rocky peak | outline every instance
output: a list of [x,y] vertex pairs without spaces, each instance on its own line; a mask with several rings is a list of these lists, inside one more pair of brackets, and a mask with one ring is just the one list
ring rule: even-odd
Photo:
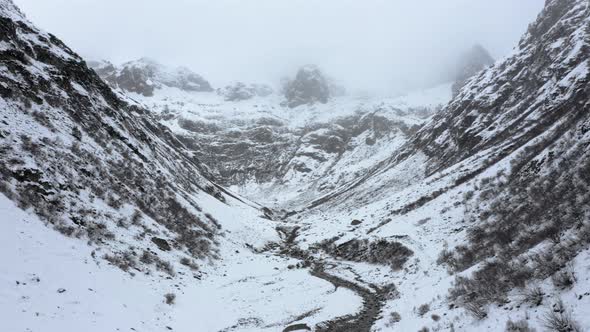
[[476,44],[461,56],[458,62],[453,75],[454,84],[452,88],[453,92],[453,96],[456,96],[467,81],[470,78],[485,68],[493,64],[494,60],[489,53],[483,46]]
[[120,88],[125,91],[137,93],[146,96],[153,96],[155,90],[165,86],[177,88],[184,91],[203,92],[209,92],[213,90],[209,82],[199,75],[185,67],[180,67],[172,69],[162,65],[151,59],[143,57],[137,60],[128,62],[118,67],[107,61],[97,61],[89,62],[89,65],[106,81],[112,86]]
[[16,7],[12,1],[13,0],[0,0],[0,14],[4,17],[10,18],[14,20],[25,20],[25,16],[20,10],[17,6]]
[[294,79],[286,82],[284,89],[284,93],[287,100],[287,105],[292,108],[305,104],[322,103],[327,103],[331,95],[330,90],[330,85],[329,81],[318,67],[314,65],[307,65],[299,69]]

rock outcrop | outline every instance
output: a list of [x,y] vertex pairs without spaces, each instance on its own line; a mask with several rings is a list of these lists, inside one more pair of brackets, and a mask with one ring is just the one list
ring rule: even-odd
[[294,79],[287,82],[284,87],[284,93],[288,106],[292,108],[305,104],[322,103],[326,104],[331,96],[330,85],[328,80],[317,66],[313,65],[308,65],[300,68]]
[[106,61],[93,61],[89,62],[89,66],[93,68],[97,74],[113,87],[129,92],[137,93],[148,97],[153,95],[155,90],[164,87],[173,87],[184,91],[201,92],[211,92],[213,90],[209,82],[199,75],[187,68],[183,67],[170,69],[148,58],[142,58],[138,60],[125,63],[119,67],[112,64]]

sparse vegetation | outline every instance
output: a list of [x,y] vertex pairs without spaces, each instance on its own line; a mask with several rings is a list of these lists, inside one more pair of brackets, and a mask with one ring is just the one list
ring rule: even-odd
[[[451,298],[462,304],[476,303],[475,308],[494,302],[502,303],[509,291],[515,288],[522,288],[534,280],[543,280],[550,277],[556,288],[565,289],[572,287],[576,280],[574,269],[566,266],[586,244],[590,243],[590,226],[585,222],[583,207],[590,205],[590,176],[590,160],[585,160],[575,165],[568,162],[568,172],[560,173],[554,170],[563,169],[564,165],[556,165],[550,174],[539,177],[532,176],[526,162],[534,163],[534,149],[529,149],[527,153],[523,153],[515,163],[525,162],[516,167],[522,173],[507,175],[501,174],[496,178],[487,178],[479,184],[481,193],[477,200],[466,204],[468,211],[468,223],[475,225],[468,230],[468,244],[458,246],[452,251],[445,249],[439,255],[438,262],[447,266],[450,272],[461,272],[479,263],[482,267],[469,278],[458,278],[450,293]],[[542,293],[525,291],[525,301],[535,305],[542,300]],[[575,157],[570,154],[562,156],[561,164]],[[542,243],[547,245],[533,253],[529,250]]]
[[162,259],[156,255],[149,251],[144,250],[140,258],[141,262],[147,265],[154,265],[158,270],[166,273],[171,276],[175,276],[175,271],[171,263]]
[[570,288],[575,284],[576,280],[575,272],[572,267],[568,265],[564,268],[558,271],[553,275],[551,279],[554,286],[559,289],[566,289]]
[[544,296],[545,295],[542,289],[538,286],[535,286],[531,287],[525,288],[523,292],[522,291],[523,302],[529,304],[533,306],[539,306],[542,304]]
[[554,332],[582,332],[581,328],[577,322],[573,320],[571,314],[564,305],[560,298],[553,306],[553,308],[547,312],[543,319],[543,324],[549,331]]
[[372,242],[367,239],[359,240],[351,240],[339,245],[334,245],[335,239],[330,239],[319,243],[319,248],[331,255],[344,259],[352,261],[389,265],[394,269],[401,269],[408,259],[413,255],[412,251],[399,242],[390,242],[383,239]]
[[516,321],[508,320],[506,324],[505,332],[536,332],[535,328],[530,328],[527,320],[520,320]]
[[135,257],[131,251],[126,251],[126,252],[114,254],[104,254],[103,258],[115,266],[128,273],[131,269],[137,269],[137,262]]
[[419,316],[423,316],[430,311],[430,305],[428,304],[421,304],[417,309],[417,313]]
[[387,324],[390,327],[401,321],[401,315],[397,312],[391,312],[389,316],[389,318]]

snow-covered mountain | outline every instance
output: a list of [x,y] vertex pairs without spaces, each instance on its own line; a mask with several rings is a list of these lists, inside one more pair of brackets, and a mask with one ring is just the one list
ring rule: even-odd
[[365,170],[387,158],[407,141],[430,116],[451,99],[451,83],[393,98],[375,100],[364,97],[345,96],[335,97],[325,103],[308,103],[292,108],[284,103],[284,96],[274,94],[266,96],[253,96],[247,99],[228,102],[225,95],[187,92],[176,88],[161,89],[149,97],[131,93],[131,98],[157,115],[161,123],[169,127],[203,164],[207,165],[210,173],[218,182],[249,198],[272,207],[287,208],[307,202],[357,177]]
[[0,191],[1,239],[10,249],[2,251],[1,285],[0,312],[8,313],[8,331],[45,330],[258,331],[589,331],[590,285],[590,176],[589,50],[590,5],[587,0],[550,0],[511,54],[491,65],[486,51],[476,48],[464,63],[465,73],[453,98],[455,82],[393,98],[370,98],[332,93],[333,85],[315,65],[302,68],[281,93],[257,93],[255,85],[234,84],[215,92],[194,80],[181,84],[189,71],[174,71],[146,59],[119,67],[94,63],[94,71],[56,37],[36,29],[9,0],[0,0],[0,98],[2,117],[0,124]]

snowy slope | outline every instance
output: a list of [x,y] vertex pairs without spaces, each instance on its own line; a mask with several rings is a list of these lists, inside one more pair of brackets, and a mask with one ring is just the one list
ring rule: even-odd
[[[65,241],[61,234],[43,226],[43,222],[34,216],[21,210],[4,196],[0,194],[0,212],[2,216],[0,239],[5,245],[1,258],[4,263],[0,269],[0,308],[4,316],[3,330],[12,332],[27,331],[113,331],[117,330],[166,331],[168,326],[176,331],[235,331],[281,331],[299,316],[307,314],[307,322],[313,323],[354,312],[360,304],[358,298],[346,289],[335,290],[331,283],[311,277],[306,271],[286,269],[290,260],[252,253],[241,243],[226,243],[222,252],[224,264],[204,265],[197,280],[190,274],[169,278],[159,275],[139,274],[131,276],[101,260],[93,258],[100,249],[91,247],[83,240],[71,239]],[[255,243],[256,239],[264,236],[264,230],[259,228],[246,233],[243,227],[236,227],[240,238]],[[164,296],[169,293],[176,294],[175,304],[166,305]],[[232,220],[253,218],[245,214],[232,214]]]

